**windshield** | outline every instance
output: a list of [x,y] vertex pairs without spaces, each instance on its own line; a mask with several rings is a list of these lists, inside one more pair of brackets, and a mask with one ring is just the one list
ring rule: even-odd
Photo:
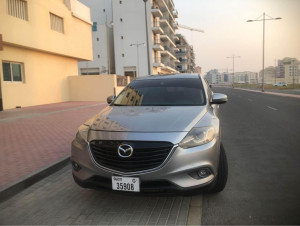
[[176,79],[161,79],[137,80],[130,83],[118,96],[112,105],[119,106],[198,106],[206,104],[203,85],[202,84],[201,79],[185,79],[180,78]]

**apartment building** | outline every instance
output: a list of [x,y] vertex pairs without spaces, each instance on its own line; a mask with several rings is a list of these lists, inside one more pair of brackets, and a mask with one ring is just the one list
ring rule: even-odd
[[[288,84],[299,83],[300,83],[300,62],[295,58],[291,58],[287,57],[281,60],[278,60],[278,64],[277,67],[271,66],[264,69],[264,83],[269,84],[273,84],[279,82],[284,82]],[[259,73],[260,78],[260,82],[262,82],[262,69]]]
[[258,79],[257,74],[256,72],[244,71],[246,72],[235,72],[234,75],[234,82],[237,83],[241,83],[256,84],[258,83]]
[[222,74],[216,69],[212,69],[214,70],[210,70],[205,76],[206,79],[209,84],[219,84],[224,83],[224,78]]
[[192,73],[196,72],[195,63],[195,56],[193,48],[191,45],[189,45],[185,38],[185,37],[180,34],[177,34],[178,40],[176,41],[176,45],[179,50],[179,51],[176,52],[176,56],[178,60],[176,63],[176,68],[179,72],[184,73]]
[[79,69],[78,73],[81,75],[88,75],[111,74],[115,74],[114,44],[113,27],[112,0],[78,0],[89,7],[91,11],[92,31],[93,61],[83,61],[78,63]]
[[[277,79],[277,81],[276,80],[277,67],[271,66],[264,68],[264,83],[267,84],[272,84],[276,83],[278,80],[282,80],[281,79]],[[260,81],[261,83],[262,81],[262,69],[259,73]]]
[[295,58],[291,58],[287,57],[281,60],[278,60],[278,64],[276,73],[276,77],[278,81],[280,77],[281,78],[284,78],[284,82],[289,83],[287,84],[298,83],[300,82],[300,61]]
[[118,75],[125,75],[135,77],[146,76],[150,74],[160,74],[177,72],[176,67],[177,59],[175,53],[178,49],[175,43],[178,39],[174,32],[179,28],[176,19],[178,15],[172,0],[149,0],[145,2],[141,0],[132,0],[128,1],[122,0],[79,0],[90,7],[93,24],[92,34],[93,38],[93,54],[94,58],[92,62],[83,62],[79,63],[79,72],[82,74],[100,74],[115,73]]
[[25,0],[2,0],[0,3],[0,31],[3,41],[3,47],[0,51],[0,96],[2,108],[6,109],[65,101],[69,101],[69,93],[67,76],[76,75],[78,71],[78,60],[92,60],[92,55],[91,26],[89,8],[82,4],[76,0],[49,0],[45,1]]

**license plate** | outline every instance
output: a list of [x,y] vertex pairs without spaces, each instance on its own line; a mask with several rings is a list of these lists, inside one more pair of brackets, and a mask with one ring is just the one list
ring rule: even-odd
[[140,192],[140,181],[138,177],[128,177],[112,176],[112,189],[115,190],[125,191],[136,192]]

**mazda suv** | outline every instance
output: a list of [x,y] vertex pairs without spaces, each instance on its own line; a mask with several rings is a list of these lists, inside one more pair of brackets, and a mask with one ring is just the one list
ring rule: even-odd
[[71,159],[73,168],[72,172],[75,182],[79,185],[86,188],[95,188],[102,187],[117,191],[136,192],[156,192],[202,190],[210,192],[219,192],[223,190],[226,184],[228,171],[226,155],[221,140],[220,119],[218,118],[219,106],[227,101],[227,96],[223,94],[213,93],[206,81],[199,74],[179,74],[175,75],[153,76],[136,79],[126,86],[117,97],[113,96],[107,98],[108,106],[96,115],[79,127],[76,137],[72,143]]

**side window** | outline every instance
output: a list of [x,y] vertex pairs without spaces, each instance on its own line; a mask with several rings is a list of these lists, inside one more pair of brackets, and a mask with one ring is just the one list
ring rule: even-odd
[[7,6],[8,14],[12,16],[16,17],[20,19],[28,21],[28,12],[27,1],[25,0],[7,0]]
[[22,82],[24,81],[23,68],[23,63],[11,62],[4,62],[2,63],[3,73],[3,79],[4,81],[17,82]]
[[50,21],[51,29],[58,32],[63,33],[64,33],[64,20],[63,18],[56,15],[52,13],[50,13]]

